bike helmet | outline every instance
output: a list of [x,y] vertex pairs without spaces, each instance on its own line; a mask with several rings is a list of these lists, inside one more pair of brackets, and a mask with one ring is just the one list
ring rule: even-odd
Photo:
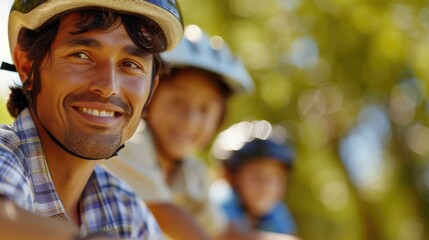
[[294,155],[292,149],[287,145],[275,140],[272,136],[272,126],[266,121],[255,121],[253,122],[243,122],[233,125],[225,131],[221,132],[214,142],[212,150],[212,154],[214,158],[223,162],[223,164],[227,170],[233,172],[239,168],[243,164],[256,158],[265,157],[270,157],[285,165],[286,167],[291,168],[294,160]]
[[225,159],[223,163],[229,171],[234,171],[238,169],[241,165],[247,162],[254,160],[255,158],[268,157],[272,158],[285,165],[286,167],[291,168],[293,163],[293,155],[292,151],[288,146],[280,144],[270,139],[262,139],[256,138],[244,144],[244,146],[240,149],[232,152],[229,158]]
[[143,15],[155,21],[162,29],[167,39],[167,49],[170,50],[174,48],[180,40],[183,34],[183,21],[179,6],[176,0],[15,0],[10,13],[9,20],[9,35],[10,49],[13,57],[13,51],[16,46],[19,32],[22,28],[27,28],[33,30],[38,28],[45,23],[62,15],[73,10],[93,8],[106,8],[135,15]]
[[218,36],[209,36],[205,33],[196,25],[190,25],[185,28],[183,39],[173,51],[167,52],[161,55],[163,59],[173,68],[190,67],[198,68],[212,72],[221,76],[222,79],[233,92],[245,92],[253,89],[253,83],[249,74],[242,61],[232,54],[229,48],[222,38]]

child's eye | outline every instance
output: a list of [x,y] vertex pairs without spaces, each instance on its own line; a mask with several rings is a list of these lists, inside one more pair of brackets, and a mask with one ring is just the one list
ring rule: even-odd
[[124,61],[120,66],[126,67],[134,69],[142,69],[139,64],[136,63],[132,61]]
[[80,59],[88,59],[86,60],[90,59],[88,55],[86,53],[82,52],[78,52],[71,55],[73,56]]

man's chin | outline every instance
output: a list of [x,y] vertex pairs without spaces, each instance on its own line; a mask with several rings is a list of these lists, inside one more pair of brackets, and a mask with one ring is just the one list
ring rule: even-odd
[[92,139],[89,137],[86,138],[86,142],[83,135],[80,140],[68,141],[66,146],[73,146],[68,148],[73,152],[85,158],[97,160],[98,159],[105,159],[111,157],[121,146],[120,142],[120,138],[111,136],[109,137]]

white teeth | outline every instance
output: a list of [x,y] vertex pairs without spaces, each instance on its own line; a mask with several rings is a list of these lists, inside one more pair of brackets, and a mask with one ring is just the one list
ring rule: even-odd
[[86,113],[90,115],[96,116],[99,117],[112,117],[114,116],[114,112],[112,111],[108,111],[95,109],[85,108],[79,108],[79,111]]

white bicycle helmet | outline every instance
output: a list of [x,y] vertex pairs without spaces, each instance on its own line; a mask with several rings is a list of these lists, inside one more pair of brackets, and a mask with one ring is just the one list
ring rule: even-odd
[[226,43],[225,43],[221,37],[217,36],[210,37],[205,33],[196,25],[190,25],[185,28],[184,37],[177,47],[172,51],[161,54],[162,58],[174,68],[186,67],[190,66],[206,70],[220,75],[229,88],[234,92],[245,92],[253,90],[254,86],[250,76],[242,61],[232,54]]
[[180,40],[183,34],[183,21],[179,6],[176,0],[15,0],[10,13],[9,20],[9,35],[10,49],[13,57],[13,51],[16,46],[19,32],[23,27],[33,30],[35,30],[48,21],[73,10],[92,8],[106,8],[115,10],[119,12],[129,13],[135,15],[143,15],[155,21],[162,29],[167,39],[167,50],[173,49]]

